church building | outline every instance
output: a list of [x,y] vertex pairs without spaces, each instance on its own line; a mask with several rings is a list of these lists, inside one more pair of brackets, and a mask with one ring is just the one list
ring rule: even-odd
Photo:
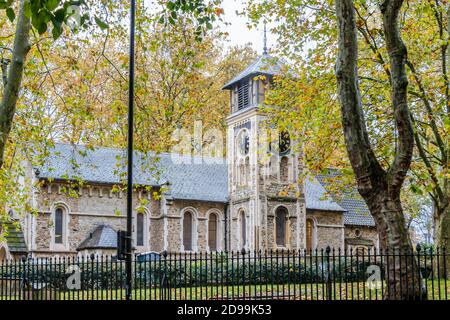
[[[299,145],[287,132],[278,133],[275,139],[267,132],[266,116],[260,107],[264,102],[265,91],[282,68],[280,62],[265,51],[247,68],[223,87],[230,92],[230,113],[227,119],[226,158],[207,159],[203,157],[170,153],[155,155],[159,161],[152,161],[153,156],[136,153],[134,179],[136,187],[133,198],[135,209],[133,220],[133,246],[136,253],[153,251],[188,252],[207,252],[239,250],[319,250],[328,246],[336,249],[371,250],[377,249],[379,244],[374,222],[364,202],[356,192],[343,191],[338,197],[328,192],[339,171],[329,169],[329,174],[313,177],[305,175]],[[43,166],[26,166],[27,178],[37,186],[30,197],[30,206],[37,214],[11,212],[11,220],[2,225],[9,230],[5,242],[0,244],[0,259],[29,255],[37,257],[101,254],[115,254],[117,243],[117,231],[126,229],[126,195],[118,186],[122,182],[124,166],[118,167],[118,159],[126,157],[125,150],[101,147],[90,150],[78,145],[56,144]],[[19,228],[13,224],[14,219],[21,223]]]

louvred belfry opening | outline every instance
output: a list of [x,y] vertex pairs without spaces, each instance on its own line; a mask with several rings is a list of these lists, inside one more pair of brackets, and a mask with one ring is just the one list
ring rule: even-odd
[[250,99],[249,98],[249,86],[248,84],[244,84],[244,85],[239,86],[238,91],[238,110],[240,110],[248,107]]

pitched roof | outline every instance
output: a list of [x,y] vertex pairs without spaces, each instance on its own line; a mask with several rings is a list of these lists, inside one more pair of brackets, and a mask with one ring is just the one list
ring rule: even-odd
[[[136,152],[134,158],[135,162],[133,175],[135,184],[149,186],[161,186],[169,183],[169,196],[175,199],[181,199],[220,202],[227,203],[228,193],[228,171],[224,158],[205,158],[185,156],[174,154],[145,154]],[[119,184],[126,176],[126,168],[125,164],[126,152],[121,149],[100,147],[90,150],[82,146],[65,144],[56,144],[54,148],[50,150],[50,155],[43,166],[37,167],[39,174],[39,178],[50,179],[79,180],[92,183]]]
[[117,249],[117,233],[114,229],[109,226],[105,225],[99,225],[94,231],[78,246],[77,251],[88,249]]
[[[228,203],[228,166],[224,158],[205,158],[185,156],[167,153],[156,156],[152,154],[145,155],[136,151],[134,171],[135,183],[148,186],[157,186],[168,185],[167,197],[180,200],[193,200],[223,203]],[[86,182],[111,184],[120,183],[126,170],[123,160],[127,154],[121,149],[99,147],[89,151],[85,147],[65,144],[56,144],[49,157],[43,166],[37,168],[39,172],[39,178],[50,179],[80,179]],[[342,191],[343,197],[331,197],[327,189],[327,176],[321,174],[315,178],[305,179],[305,200],[307,209],[344,212],[344,225],[357,225],[374,226],[375,224],[363,199],[355,192],[350,193]]]
[[231,89],[232,85],[248,77],[260,74],[267,75],[276,75],[280,73],[283,64],[281,60],[267,54],[264,54],[260,56],[253,62],[243,71],[235,77],[225,85],[224,85],[222,89]]
[[161,159],[161,163],[162,175],[169,184],[169,191],[172,198],[183,200],[197,200],[224,203],[228,202],[228,166],[225,158],[210,158],[188,157],[175,154],[165,154]]
[[0,231],[5,229],[6,233],[5,238],[8,248],[11,253],[24,253],[28,252],[23,232],[21,229],[17,227],[15,221],[6,220],[2,220],[0,223]]
[[[55,144],[55,146],[49,150],[49,155],[42,166],[37,166],[39,178],[73,180],[79,180],[88,182],[109,183],[118,183],[127,176],[122,173],[126,173],[126,150],[103,147],[91,150],[82,145],[60,144]],[[135,152],[135,161],[133,177],[136,184],[156,186],[162,183],[155,178],[155,168],[148,165],[149,161],[143,154]]]
[[[339,185],[339,176],[341,176],[341,171],[334,169],[329,169],[327,174],[317,175],[317,179],[328,191],[333,200],[346,210],[344,214],[344,225],[365,226],[375,226],[375,222],[365,202],[359,194],[356,187],[350,188],[346,185],[345,190]],[[337,197],[330,189],[339,190],[339,194]]]
[[317,179],[312,177],[307,177],[305,183],[305,195],[306,207],[307,209],[329,211],[338,211],[343,212],[347,209],[342,208],[339,204],[335,202],[327,195],[327,191],[325,189]]

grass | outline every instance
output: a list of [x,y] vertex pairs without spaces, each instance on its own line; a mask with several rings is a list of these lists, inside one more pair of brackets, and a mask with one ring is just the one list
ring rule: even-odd
[[[193,287],[162,290],[158,288],[148,289],[135,289],[132,293],[132,299],[137,300],[233,300],[268,299],[303,300],[326,300],[326,286],[323,284],[303,284],[279,285],[265,284],[263,285],[230,286],[220,287],[215,286],[201,287]],[[125,300],[125,290],[84,290],[82,291],[58,292],[49,293],[45,291],[35,298],[41,300]],[[333,300],[382,300],[382,290],[369,289],[364,282],[356,282],[354,283],[338,283],[332,287],[331,291]],[[446,300],[450,299],[450,280],[428,280],[426,290],[429,300]],[[17,294],[10,296],[0,296],[0,300],[16,300],[20,298]]]

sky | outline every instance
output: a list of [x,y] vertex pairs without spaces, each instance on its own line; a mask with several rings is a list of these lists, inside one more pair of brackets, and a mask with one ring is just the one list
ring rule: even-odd
[[[229,33],[229,39],[228,46],[243,45],[250,43],[254,49],[261,54],[263,50],[263,24],[256,29],[254,28],[249,30],[246,24],[248,20],[246,17],[237,15],[236,11],[241,12],[244,7],[243,0],[223,0],[222,6],[225,12],[223,19],[231,24],[221,29]],[[268,32],[268,46],[269,48],[274,45],[273,35]]]
[[[226,13],[222,17],[223,20],[229,24],[226,25],[222,24],[218,25],[222,31],[227,32],[229,35],[226,45],[230,47],[238,45],[242,46],[248,43],[251,44],[252,48],[259,53],[262,53],[263,49],[263,25],[261,25],[256,28],[249,30],[246,24],[248,20],[246,17],[237,14],[235,11],[242,12],[244,8],[244,0],[222,0],[222,7]],[[274,38],[268,30],[268,47],[274,46]],[[145,0],[146,6],[151,6],[153,2],[152,0]]]

